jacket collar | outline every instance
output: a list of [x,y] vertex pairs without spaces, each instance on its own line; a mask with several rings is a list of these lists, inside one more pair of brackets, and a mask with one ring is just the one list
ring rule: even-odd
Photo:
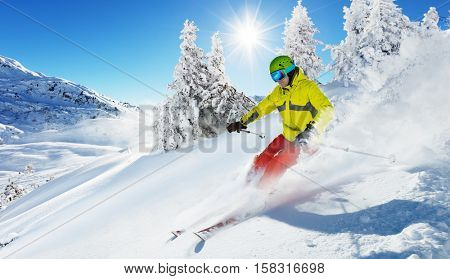
[[296,66],[295,72],[292,83],[284,88],[283,87],[283,91],[286,90],[290,91],[298,86],[299,82],[303,80],[306,80],[307,78],[304,74],[301,68],[297,67]]

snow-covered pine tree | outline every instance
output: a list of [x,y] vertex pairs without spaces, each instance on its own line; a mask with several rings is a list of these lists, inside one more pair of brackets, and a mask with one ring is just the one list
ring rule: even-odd
[[252,103],[250,99],[243,94],[239,92],[230,85],[225,74],[225,61],[223,48],[219,33],[217,32],[211,37],[211,51],[208,55],[208,68],[209,86],[205,93],[199,106],[200,112],[200,126],[202,131],[202,135],[207,137],[216,136],[230,121],[231,117],[235,120],[246,112],[246,107],[251,107]]
[[159,139],[158,148],[165,150],[170,150],[178,148],[185,144],[189,144],[200,137],[209,137],[216,136],[230,122],[243,115],[254,103],[242,93],[238,92],[228,83],[225,72],[223,49],[219,34],[215,33],[212,38],[212,49],[207,61],[202,49],[195,45],[197,28],[192,21],[186,21],[180,37],[182,41],[180,46],[181,54],[179,61],[175,68],[174,75],[174,81],[169,84],[169,89],[174,90],[174,95],[163,102],[159,108],[159,118],[156,125]]
[[335,72],[335,79],[339,81],[343,81],[345,85],[358,83],[365,78],[364,73],[366,67],[376,67],[386,56],[398,54],[400,47],[400,43],[405,34],[409,33],[414,31],[414,27],[406,16],[402,14],[401,10],[394,2],[394,0],[353,0],[349,8],[344,8],[346,22],[344,28],[347,32],[347,37],[340,45],[331,48],[332,57],[335,62],[333,67]]
[[156,127],[158,132],[156,134],[158,138],[158,148],[164,150],[172,150],[178,148],[180,144],[177,140],[179,137],[175,133],[175,129],[173,119],[171,115],[171,99],[167,98],[158,108],[159,116]]
[[438,25],[439,19],[439,15],[435,7],[430,7],[427,13],[425,13],[423,19],[421,23],[422,33],[424,36],[428,36],[440,30],[439,26]]
[[208,137],[215,136],[219,133],[219,127],[223,125],[221,117],[219,116],[218,105],[223,98],[224,100],[223,87],[226,83],[225,72],[225,63],[223,47],[219,32],[215,32],[211,38],[211,52],[207,55],[208,59],[208,64],[207,64],[209,84],[207,90],[205,90],[199,107],[200,111],[200,125],[203,135]]
[[182,41],[180,45],[181,53],[178,64],[176,65],[174,73],[174,81],[167,86],[176,94],[180,94],[187,97],[195,99],[198,101],[200,97],[199,94],[207,85],[207,67],[203,50],[196,45],[196,41],[197,37],[196,33],[198,29],[193,21],[185,20],[184,27],[181,32],[180,38]]
[[394,2],[394,0],[373,0],[370,6],[370,14],[368,24],[360,44],[360,52],[366,62],[369,66],[376,66],[379,62],[383,61],[386,56],[398,54],[400,47],[401,40],[407,32],[411,30],[411,25],[409,19],[403,14],[401,9]]
[[354,39],[358,35],[362,34],[366,29],[370,13],[369,4],[370,6],[370,0],[353,0],[349,8],[344,6],[344,17],[346,20],[344,24],[344,29],[350,37]]
[[180,46],[181,54],[179,61],[175,68],[174,75],[174,81],[169,85],[169,89],[173,90],[175,94],[173,101],[178,103],[177,105],[180,109],[182,111],[186,112],[187,121],[192,127],[192,135],[194,139],[198,138],[200,131],[198,124],[198,109],[197,107],[202,98],[201,95],[208,86],[208,71],[205,57],[202,49],[197,46],[195,40],[196,42],[197,37],[196,33],[198,29],[193,21],[186,20],[180,37],[182,41]]
[[365,66],[365,62],[362,57],[360,52],[360,47],[362,38],[367,26],[370,14],[369,4],[369,0],[352,0],[350,7],[344,7],[344,29],[347,34],[346,38],[339,45],[330,47],[331,52],[331,56],[334,62],[332,68],[335,75],[335,80],[343,82],[345,86],[360,80],[361,78],[361,69]]
[[305,74],[311,79],[315,79],[323,69],[322,60],[316,55],[316,49],[319,42],[312,37],[319,31],[315,28],[314,24],[308,15],[307,9],[302,5],[302,1],[298,0],[297,5],[293,9],[291,18],[285,21],[285,26],[283,34],[284,48],[283,52],[292,58],[298,66],[302,68]]
[[[201,130],[199,124],[199,111],[198,106],[202,99],[202,94],[208,86],[208,71],[203,50],[197,46],[195,42],[197,37],[196,33],[198,30],[193,21],[186,20],[180,36],[181,42],[180,46],[181,52],[178,64],[176,65],[174,73],[174,80],[167,87],[174,92],[173,97],[166,100],[160,107],[160,119],[158,119],[159,147],[165,150],[170,150],[178,148],[184,143],[197,139],[201,134]],[[162,127],[165,125],[169,126],[166,128]]]
[[220,37],[219,32],[215,32],[211,38],[211,52],[207,54],[208,62],[207,60],[208,80],[208,86],[207,90],[204,90],[202,96],[202,100],[199,106],[201,110],[206,108],[215,107],[215,104],[220,97],[220,93],[218,90],[219,85],[226,83],[225,72],[225,62],[223,49],[222,44]]
[[221,40],[219,32],[215,32],[211,38],[211,51],[208,57],[208,69],[212,76],[214,80],[220,83],[226,83],[225,69],[225,65],[224,50],[222,44],[222,40]]

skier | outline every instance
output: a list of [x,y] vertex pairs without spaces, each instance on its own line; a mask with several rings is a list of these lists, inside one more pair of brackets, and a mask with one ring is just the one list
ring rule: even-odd
[[[252,179],[257,173],[263,173],[257,187],[273,189],[267,187],[274,184],[288,168],[295,164],[301,152],[315,153],[315,148],[310,146],[319,137],[333,117],[333,106],[320,89],[316,83],[308,79],[300,68],[296,66],[291,58],[287,56],[277,56],[270,64],[270,73],[274,81],[279,83],[272,92],[238,121],[227,125],[228,132],[238,132],[247,129],[247,125],[255,121],[277,109],[280,113],[283,124],[283,132],[272,141],[261,154],[257,155],[248,174],[248,180]],[[252,214],[243,217],[238,214],[194,233],[204,242],[221,229],[238,224],[252,216]],[[172,231],[172,240],[183,234],[185,230]]]
[[333,117],[333,107],[329,100],[320,89],[316,83],[305,76],[301,68],[297,67],[289,56],[277,56],[270,64],[270,73],[273,80],[279,83],[272,92],[238,121],[227,125],[228,132],[239,132],[246,129],[247,125],[278,109],[283,123],[283,132],[272,141],[261,154],[256,156],[248,176],[250,180],[255,174],[264,172],[259,182],[259,187],[265,187],[277,181],[287,169],[295,164],[301,152],[310,150],[311,143],[317,140]]

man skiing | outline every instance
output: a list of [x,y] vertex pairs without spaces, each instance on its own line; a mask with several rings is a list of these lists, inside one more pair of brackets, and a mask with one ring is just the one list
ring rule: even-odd
[[272,141],[262,153],[256,156],[251,169],[248,175],[264,172],[258,186],[264,187],[277,181],[287,169],[295,164],[302,150],[308,150],[310,143],[316,139],[324,130],[333,117],[333,107],[329,100],[314,81],[308,79],[300,68],[296,66],[291,58],[287,56],[277,56],[270,64],[270,73],[273,80],[279,83],[272,92],[238,121],[227,126],[228,132],[239,132],[247,127],[247,125],[278,109],[283,123],[283,132]]
[[[319,137],[333,117],[333,106],[320,89],[316,83],[308,79],[300,68],[296,67],[292,59],[287,56],[278,56],[271,61],[270,68],[270,73],[274,81],[279,83],[272,92],[238,121],[227,125],[228,132],[239,132],[246,129],[247,125],[278,109],[283,123],[283,132],[272,141],[263,152],[255,157],[252,167],[247,178],[252,178],[254,174],[263,173],[257,187],[265,188],[272,185],[280,178],[287,169],[295,164],[301,152],[309,152],[311,143]],[[221,229],[238,224],[255,215],[240,216],[238,214],[194,233],[197,237],[204,241]],[[172,231],[172,240],[183,234],[185,230]]]

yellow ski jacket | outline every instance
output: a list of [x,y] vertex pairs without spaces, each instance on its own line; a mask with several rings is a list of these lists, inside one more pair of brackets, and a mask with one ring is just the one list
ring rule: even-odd
[[307,124],[312,122],[319,133],[322,133],[333,117],[334,111],[333,107],[329,100],[324,94],[315,82],[310,80],[303,74],[302,70],[297,67],[291,84],[282,89],[278,84],[272,92],[246,114],[241,119],[241,123],[245,125],[255,121],[277,109],[279,111],[283,124],[283,136],[289,141],[294,141],[297,135],[305,129]]

